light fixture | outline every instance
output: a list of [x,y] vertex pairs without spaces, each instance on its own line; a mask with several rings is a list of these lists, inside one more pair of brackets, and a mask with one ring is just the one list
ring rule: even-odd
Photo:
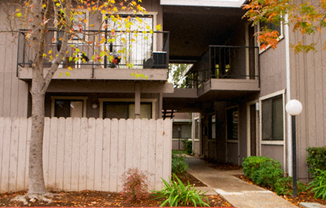
[[95,103],[93,103],[92,106],[93,109],[95,109],[99,106]]
[[289,101],[286,105],[286,112],[290,114],[291,116],[295,116],[300,114],[302,111],[302,106],[301,102],[295,99],[293,99]]
[[297,183],[296,164],[296,118],[294,118],[302,112],[302,105],[300,101],[293,99],[294,100],[290,100],[286,105],[286,112],[290,114],[292,118],[292,145],[293,167],[293,198],[296,198],[297,196]]

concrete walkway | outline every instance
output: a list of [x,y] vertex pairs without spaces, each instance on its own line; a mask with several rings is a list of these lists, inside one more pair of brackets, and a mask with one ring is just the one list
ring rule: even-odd
[[208,187],[197,188],[207,192],[206,195],[213,195],[217,193],[222,196],[230,203],[235,207],[240,208],[294,208],[298,207],[278,196],[272,192],[246,182],[233,176],[234,175],[244,173],[240,170],[232,171],[220,171],[210,167],[208,163],[198,158],[194,157],[187,157],[187,162],[189,163],[189,167],[188,172],[197,178],[208,186]]

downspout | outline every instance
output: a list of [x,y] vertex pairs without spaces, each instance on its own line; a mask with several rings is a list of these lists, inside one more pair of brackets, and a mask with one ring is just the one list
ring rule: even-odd
[[[289,25],[287,24],[288,22],[288,13],[286,13],[284,18],[285,20],[284,28],[285,38],[285,48],[286,68],[286,102],[290,101],[291,98],[290,93],[290,55],[289,32]],[[286,116],[287,120],[286,125],[287,123],[287,164],[289,176],[292,176],[292,138],[291,121],[291,117],[288,113]]]

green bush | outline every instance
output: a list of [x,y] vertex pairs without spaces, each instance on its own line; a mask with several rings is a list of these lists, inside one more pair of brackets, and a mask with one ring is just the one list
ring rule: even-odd
[[192,155],[193,154],[192,147],[192,140],[189,140],[187,139],[182,141],[184,145],[185,150],[188,155]]
[[173,178],[174,180],[169,179],[170,181],[170,185],[166,180],[162,179],[164,186],[161,191],[153,191],[158,197],[156,198],[166,198],[166,200],[160,205],[161,207],[166,206],[168,203],[170,207],[183,206],[187,206],[191,204],[192,204],[196,207],[197,205],[202,206],[209,206],[210,205],[203,201],[203,198],[206,198],[207,203],[208,202],[208,198],[203,196],[206,192],[202,193],[194,188],[194,184],[192,187],[189,182],[188,180],[188,185],[185,186],[179,178],[174,174],[173,173]]
[[176,154],[172,153],[172,172],[178,174],[182,174],[186,173],[186,171],[188,168],[188,164],[185,160],[185,156],[178,154]]
[[243,162],[243,168],[244,174],[250,178],[255,184],[262,185],[262,186],[274,188],[274,186],[277,180],[281,177],[282,177],[283,172],[280,168],[281,166],[279,162],[267,157],[257,156],[252,156],[245,158]]
[[[293,178],[291,177],[280,177],[276,182],[274,186],[274,191],[279,195],[292,195],[293,193]],[[304,191],[306,190],[306,188],[304,184],[298,181],[297,184],[297,193],[299,194]]]
[[316,174],[320,173],[317,169],[326,171],[326,146],[324,147],[310,147],[307,149],[306,150],[308,154],[306,161],[308,165],[308,172],[311,173],[314,178]]
[[317,198],[321,197],[322,199],[326,200],[326,170],[316,169],[315,175],[316,175],[313,179],[308,185],[307,189],[311,188],[311,192],[312,190],[315,194],[314,197]]

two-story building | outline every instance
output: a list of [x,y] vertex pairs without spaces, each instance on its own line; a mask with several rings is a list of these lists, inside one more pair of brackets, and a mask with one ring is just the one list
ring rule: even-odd
[[[45,97],[45,115],[51,117],[138,118],[162,118],[162,110],[178,110],[178,112],[200,112],[201,116],[196,119],[199,141],[195,143],[197,153],[213,160],[241,164],[243,158],[252,155],[264,155],[280,161],[284,170],[291,173],[291,136],[290,129],[291,121],[285,111],[285,105],[288,100],[295,98],[303,102],[303,112],[298,118],[297,127],[298,175],[301,180],[308,179],[307,169],[305,160],[307,147],[325,145],[326,138],[325,134],[326,122],[323,115],[326,110],[324,102],[326,98],[323,70],[323,63],[321,45],[317,53],[295,54],[289,50],[289,43],[295,43],[300,35],[287,30],[285,25],[279,25],[280,37],[278,49],[260,50],[253,35],[258,30],[242,17],[245,12],[241,7],[244,1],[166,0],[144,0],[143,4],[149,15],[140,15],[148,25],[155,29],[155,25],[162,24],[163,32],[156,31],[146,38],[140,34],[134,42],[128,56],[134,66],[130,68],[126,66],[127,61],[121,60],[117,66],[106,61],[95,63],[91,61],[63,63],[54,75]],[[31,98],[29,91],[31,84],[32,72],[29,65],[32,55],[24,41],[24,30],[14,34],[7,32],[0,33],[1,58],[0,63],[0,117],[29,117],[31,113]],[[190,63],[194,66],[187,71],[188,89],[173,89],[172,83],[168,83],[168,63]],[[82,37],[90,41],[99,37],[87,24],[100,24],[104,17],[101,13],[90,14],[86,9],[81,18],[88,18]],[[99,47],[110,47],[108,43],[98,46],[90,47],[81,41],[73,40],[68,44],[73,44],[85,52],[90,58]],[[50,32],[46,44],[47,49],[57,50],[58,44],[57,38],[59,34],[55,30]],[[111,46],[113,52],[117,52],[122,43],[117,39]],[[1,31],[6,31],[8,26],[4,21],[0,24]],[[73,69],[68,77],[64,75],[69,66]],[[141,74],[149,78],[129,76],[136,73]],[[44,65],[46,70],[49,63],[45,59]],[[123,37],[130,41],[132,37]]]

